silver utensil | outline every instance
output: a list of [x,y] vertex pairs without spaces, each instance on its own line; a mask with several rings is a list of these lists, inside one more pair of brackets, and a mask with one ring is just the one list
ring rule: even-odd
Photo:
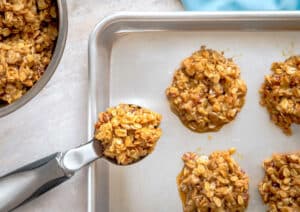
[[[4,176],[0,177],[0,211],[3,212],[11,211],[25,203],[37,197],[58,185],[69,179],[80,169],[98,159],[103,157],[101,142],[93,139],[85,144],[69,150],[65,152],[58,152],[34,162],[18,169]],[[114,160],[105,158],[115,164],[119,165]]]

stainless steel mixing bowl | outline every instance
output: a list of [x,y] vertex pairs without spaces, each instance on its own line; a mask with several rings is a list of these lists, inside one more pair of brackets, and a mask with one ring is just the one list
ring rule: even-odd
[[66,0],[57,0],[58,10],[58,18],[59,22],[58,31],[58,36],[55,47],[54,52],[52,56],[51,61],[46,69],[46,70],[41,78],[37,81],[35,85],[31,88],[19,99],[8,105],[1,105],[0,108],[0,117],[2,117],[10,113],[15,111],[25,104],[39,93],[46,84],[48,82],[55,71],[59,63],[63,53],[67,36],[68,23],[67,16],[67,9]]

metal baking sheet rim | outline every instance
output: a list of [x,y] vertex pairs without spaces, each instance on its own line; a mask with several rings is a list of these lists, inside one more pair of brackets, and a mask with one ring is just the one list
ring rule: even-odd
[[[89,82],[88,107],[88,137],[89,139],[93,137],[93,130],[94,124],[92,121],[92,115],[97,113],[93,100],[95,97],[94,93],[96,84],[92,81],[95,71],[94,66],[95,62],[92,56],[95,52],[97,43],[97,39],[100,35],[107,43],[103,51],[109,60],[112,44],[118,32],[126,32],[149,31],[194,30],[196,29],[194,24],[197,23],[197,28],[199,31],[199,22],[205,27],[202,29],[219,30],[218,26],[223,27],[222,30],[242,29],[253,30],[269,29],[271,30],[282,29],[282,26],[278,27],[278,22],[283,22],[286,30],[299,30],[300,26],[297,27],[293,21],[300,21],[300,12],[296,11],[269,11],[265,12],[257,11],[253,11],[249,12],[121,12],[115,13],[106,17],[96,25],[89,38],[88,47]],[[88,194],[87,198],[88,202],[87,207],[88,212],[96,212],[96,205],[99,201],[108,203],[109,199],[95,200],[95,194],[96,190],[95,185],[95,169],[95,163],[88,168]],[[187,22],[191,25],[187,24],[183,26],[178,27],[178,22],[183,23]],[[130,27],[129,24],[138,24],[134,27]],[[277,24],[277,28],[274,24],[275,21]],[[231,28],[232,24],[236,25]],[[209,23],[209,25],[205,25],[205,23]],[[223,24],[227,22],[227,26]],[[104,64],[108,66],[109,68],[109,64]]]

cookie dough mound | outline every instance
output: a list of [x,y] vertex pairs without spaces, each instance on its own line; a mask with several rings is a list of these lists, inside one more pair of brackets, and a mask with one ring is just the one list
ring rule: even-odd
[[183,60],[180,68],[175,71],[172,84],[166,89],[166,95],[170,103],[172,109],[179,117],[184,124],[190,129],[198,132],[217,131],[224,125],[233,120],[241,109],[245,101],[245,97],[247,90],[246,84],[240,77],[240,68],[230,59],[225,58],[223,54],[213,50],[206,49],[203,45],[200,50],[194,53],[189,57]]
[[280,127],[285,134],[290,135],[292,134],[291,127],[291,123],[300,124],[300,56],[293,56],[282,62],[274,62],[271,67],[272,74],[265,76],[265,80],[260,90],[261,99],[260,104],[266,107],[270,115],[271,120],[278,126]]
[[300,152],[290,154],[274,154],[271,158],[264,161],[263,166],[265,171],[265,175],[262,181],[259,186],[259,189],[263,202],[268,205],[270,212],[285,211],[300,211]]
[[209,157],[205,156],[200,156],[195,153],[185,153],[182,158],[184,166],[181,172],[177,177],[178,189],[182,200],[184,212],[194,212],[199,211],[204,212],[235,211],[245,211],[248,205],[249,195],[248,188],[249,190],[249,181],[248,177],[231,156],[235,151],[235,149],[231,149],[227,151],[213,152]]

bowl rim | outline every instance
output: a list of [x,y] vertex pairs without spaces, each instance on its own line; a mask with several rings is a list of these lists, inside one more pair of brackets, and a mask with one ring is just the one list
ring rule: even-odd
[[41,78],[25,93],[22,97],[10,104],[0,107],[0,118],[5,116],[15,111],[23,106],[27,103],[33,98],[43,89],[54,73],[62,57],[64,50],[66,42],[68,29],[68,15],[66,0],[57,0],[58,14],[59,19],[58,36],[55,46],[54,52],[50,62]]

